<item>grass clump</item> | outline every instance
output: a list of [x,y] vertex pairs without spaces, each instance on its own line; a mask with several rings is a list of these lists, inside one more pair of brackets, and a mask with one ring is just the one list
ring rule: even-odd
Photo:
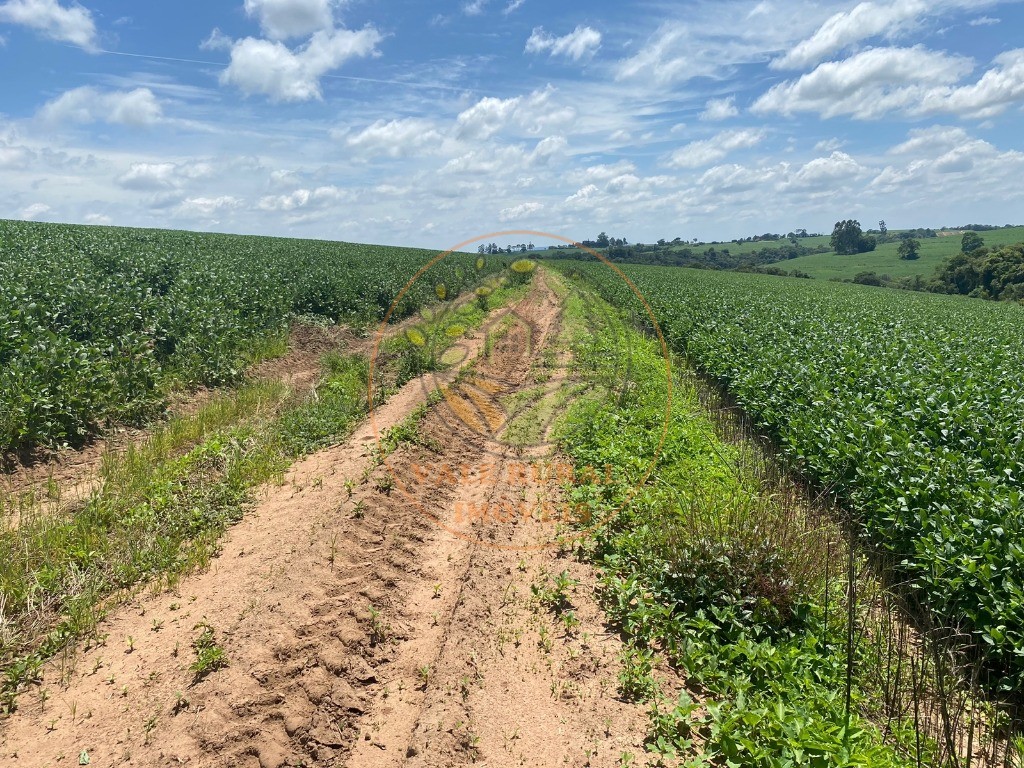
[[329,353],[322,361],[323,379],[315,391],[315,396],[300,406],[284,413],[275,427],[283,451],[290,457],[299,457],[339,441],[347,435],[354,421],[368,411],[367,383],[369,375],[369,362],[364,355],[354,354]]
[[536,262],[526,259],[520,259],[512,263],[510,270],[510,280],[515,284],[524,284],[529,282],[532,278],[536,271],[537,266]]
[[217,643],[213,627],[204,621],[194,627],[200,630],[200,634],[193,642],[193,648],[197,658],[189,668],[194,674],[196,682],[200,681],[216,670],[229,666],[225,650]]

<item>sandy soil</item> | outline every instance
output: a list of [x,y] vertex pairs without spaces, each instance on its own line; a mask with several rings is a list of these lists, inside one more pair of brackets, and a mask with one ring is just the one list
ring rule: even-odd
[[[0,725],[0,762],[31,766],[77,764],[87,756],[90,765],[283,766],[617,765],[628,751],[643,765],[644,708],[615,697],[621,641],[606,629],[593,596],[597,575],[556,546],[558,497],[557,462],[549,455],[530,455],[501,441],[507,398],[534,382],[537,357],[558,337],[560,305],[541,273],[529,295],[508,313],[494,312],[487,326],[466,341],[467,369],[408,384],[367,420],[346,444],[309,457],[292,468],[283,485],[265,489],[255,510],[230,530],[209,570],[183,580],[175,591],[145,595],[116,610],[102,625],[103,645],[79,649],[73,662],[49,664],[41,685],[21,696],[19,711]],[[445,388],[445,397],[426,411],[415,437],[380,461],[377,438],[423,404],[432,385]],[[229,665],[197,680],[193,642],[209,626]],[[572,586],[561,612],[552,611],[532,594],[564,570]],[[499,325],[504,332],[491,346],[485,339]],[[488,382],[491,400],[479,398],[480,382]]]

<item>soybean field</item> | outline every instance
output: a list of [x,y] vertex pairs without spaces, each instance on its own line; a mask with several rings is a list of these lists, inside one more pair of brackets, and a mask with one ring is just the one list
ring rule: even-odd
[[[23,453],[39,447],[76,446],[110,423],[142,423],[160,412],[169,390],[235,382],[267,341],[283,334],[291,318],[304,315],[361,327],[381,320],[406,283],[438,253],[423,250],[319,241],[2,221],[0,231],[0,453]],[[452,255],[409,289],[391,316],[400,320],[442,290],[454,296],[492,268],[467,255]]]
[[[1024,689],[1024,382],[1024,307],[849,285],[648,267],[630,267],[623,270],[649,302],[670,346],[723,386],[762,429],[771,435],[794,467],[857,512],[872,540],[880,545],[913,600],[942,626],[967,631],[988,666],[983,685],[1004,694]],[[630,305],[645,318],[628,286],[603,265],[564,265],[567,272],[584,276],[615,304]]]
[[0,753],[101,764],[126,755],[144,765],[217,759],[237,764],[359,766],[422,759],[422,765],[973,766],[1024,765],[1024,498],[1024,307],[1007,303],[745,273],[563,261],[453,252],[415,279],[437,252],[317,241],[5,222],[0,223],[0,446],[10,487],[0,492]]

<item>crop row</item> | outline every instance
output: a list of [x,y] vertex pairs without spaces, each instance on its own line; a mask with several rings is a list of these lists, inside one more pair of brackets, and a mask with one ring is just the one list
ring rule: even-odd
[[[774,438],[793,465],[859,513],[870,536],[879,544],[907,586],[907,594],[942,626],[967,632],[986,659],[989,687],[1008,693],[1024,688],[1024,308],[959,298],[749,275],[651,267],[630,267],[623,270],[648,301],[670,346],[727,388],[747,413]],[[606,266],[565,263],[563,270],[586,277],[612,302],[646,316],[630,287]]]
[[[404,286],[436,253],[420,250],[326,242],[150,230],[36,224],[0,221],[0,453],[80,443],[109,421],[139,422],[159,411],[170,388],[225,384],[238,378],[254,352],[267,339],[281,333],[294,315],[312,315],[347,324],[364,325],[380,320]],[[457,253],[438,264],[412,286],[392,316],[396,320],[439,296],[451,298],[500,264],[493,259],[479,266],[477,257]]]

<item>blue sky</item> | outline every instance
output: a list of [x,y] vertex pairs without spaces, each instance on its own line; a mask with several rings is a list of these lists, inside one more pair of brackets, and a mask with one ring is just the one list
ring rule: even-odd
[[672,237],[718,239],[801,228],[828,231],[837,219],[855,217],[868,227],[885,218],[890,228],[985,223],[1023,223],[1024,125],[1024,4],[973,0],[629,2],[542,2],[538,0],[186,0],[151,3],[105,0],[0,0],[0,217],[181,228],[443,247],[499,229],[535,229],[581,239],[602,230],[640,242]]

